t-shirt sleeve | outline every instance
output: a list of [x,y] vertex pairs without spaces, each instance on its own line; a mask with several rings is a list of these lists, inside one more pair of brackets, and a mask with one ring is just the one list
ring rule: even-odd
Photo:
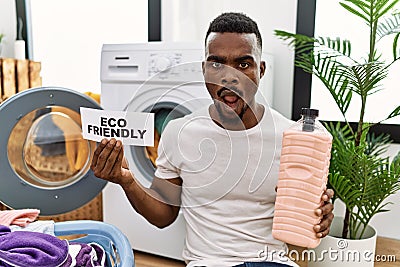
[[173,122],[170,122],[165,128],[161,136],[158,148],[158,156],[156,160],[156,165],[157,167],[155,172],[155,176],[162,179],[170,179],[180,177],[180,170],[177,166],[179,165],[174,161],[174,153],[178,147],[177,136],[174,130],[175,127],[172,126]]

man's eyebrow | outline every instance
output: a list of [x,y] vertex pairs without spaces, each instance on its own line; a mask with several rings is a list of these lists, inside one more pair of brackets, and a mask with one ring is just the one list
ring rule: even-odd
[[237,62],[239,62],[249,60],[254,61],[254,57],[250,56],[251,55],[247,55],[245,56],[239,57],[234,60]]
[[220,62],[224,62],[227,60],[223,57],[214,55],[211,55],[207,57],[207,61],[213,61]]

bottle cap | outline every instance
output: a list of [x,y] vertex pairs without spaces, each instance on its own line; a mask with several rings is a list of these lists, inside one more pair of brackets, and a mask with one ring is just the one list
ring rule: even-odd
[[301,115],[304,116],[309,116],[318,117],[319,115],[319,111],[318,109],[302,108],[301,111]]

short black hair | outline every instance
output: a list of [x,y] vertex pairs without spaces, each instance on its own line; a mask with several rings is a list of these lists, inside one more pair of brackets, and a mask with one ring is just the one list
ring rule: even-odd
[[210,24],[206,34],[205,41],[206,43],[208,37],[211,32],[215,32],[222,33],[226,32],[237,33],[254,33],[256,36],[258,45],[261,50],[262,48],[262,38],[260,33],[256,22],[249,17],[242,13],[234,12],[227,12],[223,13],[214,19]]

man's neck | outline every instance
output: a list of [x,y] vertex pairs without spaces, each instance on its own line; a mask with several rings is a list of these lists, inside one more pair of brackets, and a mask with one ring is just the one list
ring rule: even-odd
[[255,103],[252,107],[247,108],[242,117],[235,120],[229,120],[229,121],[222,119],[218,111],[215,106],[216,105],[211,105],[209,109],[209,113],[213,121],[219,126],[227,130],[237,131],[249,129],[257,125],[261,120],[263,116],[265,111],[265,107],[259,103]]

